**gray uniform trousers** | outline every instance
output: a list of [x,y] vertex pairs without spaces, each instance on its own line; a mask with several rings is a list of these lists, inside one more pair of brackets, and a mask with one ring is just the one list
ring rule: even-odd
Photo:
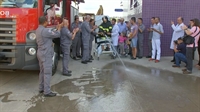
[[78,48],[77,52],[77,56],[82,56],[83,49],[82,40],[82,36],[80,36],[78,43],[78,45],[77,50]]
[[82,37],[83,47],[83,54],[82,61],[88,61],[90,57],[89,55],[90,49],[89,51],[90,37]]
[[39,77],[39,91],[43,91],[44,89],[44,94],[49,94],[51,92],[50,87],[50,83],[52,75],[52,56],[50,55],[43,57],[45,58],[40,58],[44,56],[40,55],[42,54],[40,50],[38,50],[37,53],[37,57],[39,61],[40,70]]
[[143,44],[144,36],[140,36],[138,37],[137,46],[137,56],[142,57],[143,55]]
[[81,43],[81,39],[80,35],[76,36],[75,36],[74,40],[72,42],[72,54],[74,57],[79,56],[80,56]]
[[148,56],[152,56],[152,44],[151,40],[153,39],[148,39],[148,53],[149,51]]
[[83,54],[82,61],[88,61],[90,57],[89,56],[89,49],[90,37],[91,31],[90,27],[89,22],[85,21],[82,23],[81,29],[82,33],[82,38],[83,50]]
[[51,92],[50,87],[50,83],[52,75],[52,60],[53,54],[54,52],[52,44],[52,39],[60,37],[60,32],[56,31],[51,30],[53,29],[45,28],[44,26],[40,25],[39,26],[36,30],[36,40],[38,47],[37,53],[37,57],[39,62],[40,69],[39,78],[39,91],[43,91],[44,89],[44,94],[49,94]]
[[[73,41],[72,42],[72,54],[74,57],[79,56],[80,56],[81,42],[82,41],[81,38],[81,32],[79,32],[81,31],[77,32],[75,37]],[[80,21],[78,24],[74,22],[71,24],[71,31],[72,31],[76,28],[81,28],[82,23]]]
[[63,74],[67,74],[68,72],[68,68],[70,53],[70,49],[72,37],[72,35],[68,28],[64,27],[61,29],[61,39],[60,40],[62,41],[60,41],[63,54],[63,58],[62,62],[63,68]]
[[64,74],[69,72],[67,71],[69,70],[68,67],[70,56],[70,43],[69,45],[61,46],[63,54],[62,65],[63,63],[63,72]]
[[82,53],[80,54],[81,53],[77,54],[83,56],[83,44],[82,40],[82,36],[81,34],[80,43],[80,47],[79,51]]

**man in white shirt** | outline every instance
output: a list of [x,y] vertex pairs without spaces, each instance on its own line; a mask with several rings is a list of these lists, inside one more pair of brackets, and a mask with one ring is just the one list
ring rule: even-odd
[[52,3],[50,9],[47,10],[47,15],[48,19],[47,17],[48,23],[50,25],[55,23],[51,23],[52,18],[53,19],[55,19],[56,14],[55,13],[55,5],[53,4]]
[[[171,49],[173,50],[174,48],[174,41],[175,41],[179,38],[184,36],[184,31],[181,27],[184,25],[183,20],[185,20],[181,17],[178,17],[177,20],[177,24],[176,26],[172,20],[171,22],[172,26],[171,26],[173,30],[172,38],[170,48]],[[175,62],[175,56],[172,61],[170,62]]]
[[[155,60],[155,63],[158,63],[160,61],[161,51],[161,39],[160,41],[161,34],[165,33],[164,32],[162,24],[160,24],[160,18],[158,17],[155,18],[155,23],[151,29],[153,31],[152,42],[152,56],[149,61],[151,61]],[[157,50],[157,54],[156,56],[156,52]]]

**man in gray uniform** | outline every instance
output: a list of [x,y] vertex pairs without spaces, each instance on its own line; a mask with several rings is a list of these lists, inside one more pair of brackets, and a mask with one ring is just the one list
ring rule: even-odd
[[57,30],[56,32],[55,30],[48,28],[44,28],[46,27],[48,23],[46,17],[43,16],[39,18],[39,26],[36,30],[36,40],[38,47],[37,53],[37,57],[39,61],[40,70],[39,79],[39,92],[42,93],[44,92],[44,96],[47,97],[51,97],[56,96],[56,93],[51,92],[50,87],[50,82],[52,74],[52,62],[53,52],[54,54],[52,39],[55,38],[59,38],[60,36],[60,30],[62,25],[60,24],[58,25]]
[[95,28],[91,29],[89,23],[89,22],[91,18],[88,14],[85,18],[85,20],[82,24],[81,27],[82,35],[83,49],[83,53],[82,62],[83,64],[87,64],[87,62],[91,62],[93,61],[89,60],[90,56],[89,58],[89,45],[90,37],[90,33],[94,31]]
[[138,42],[137,47],[137,52],[138,50],[137,55],[140,60],[143,56],[143,47],[144,35],[145,25],[143,23],[143,19],[142,18],[138,18],[138,32],[137,36],[138,34],[138,39],[137,44]]
[[[79,58],[81,58],[80,52],[81,46],[81,31],[79,30],[76,34],[74,40],[72,42],[72,51],[73,59],[76,60]],[[80,16],[76,15],[74,20],[75,20],[71,25],[71,31],[72,31],[77,28],[81,29],[80,28],[82,23],[79,21],[79,17]]]
[[71,76],[71,71],[68,70],[69,59],[71,42],[74,38],[76,38],[75,36],[77,33],[79,29],[79,28],[74,29],[72,34],[71,32],[70,32],[68,28],[69,26],[69,21],[65,18],[63,18],[63,25],[64,25],[62,29],[61,30],[61,37],[60,41],[63,54],[63,61],[62,59],[63,63],[62,61],[63,67],[63,75],[67,76]]
[[149,31],[148,45],[148,53],[149,51],[148,56],[145,57],[147,58],[151,58],[152,54],[152,41],[153,31],[151,29],[155,23],[155,17],[152,17],[151,19],[151,23],[150,28],[147,29],[148,33]]
[[[92,43],[94,40],[96,34],[97,36],[97,32],[94,31],[90,33],[90,37],[89,46],[89,55],[90,59],[89,57],[90,60],[94,60],[91,54],[92,52]],[[93,27],[98,27],[94,25],[96,24],[95,23],[94,19],[91,19],[90,22],[90,26],[91,30]]]

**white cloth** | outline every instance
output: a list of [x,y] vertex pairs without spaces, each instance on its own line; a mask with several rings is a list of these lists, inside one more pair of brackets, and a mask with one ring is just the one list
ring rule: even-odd
[[51,17],[55,17],[56,13],[55,15],[55,7],[55,6],[51,8],[53,9],[48,9],[47,12],[47,16],[48,18],[47,19],[49,23],[51,21]]
[[112,39],[113,45],[116,46],[118,45],[119,32],[119,28],[117,24],[115,24],[112,29],[111,37]]
[[[160,60],[161,52],[161,43],[160,39],[152,39],[152,59],[155,59],[155,55],[156,57],[156,60]],[[156,55],[156,51],[157,51],[157,55]]]
[[176,26],[174,24],[171,26],[173,30],[173,33],[171,41],[170,49],[174,49],[174,41],[178,39],[179,38],[184,36],[184,31],[181,27],[185,24],[183,23],[179,25],[178,23]]

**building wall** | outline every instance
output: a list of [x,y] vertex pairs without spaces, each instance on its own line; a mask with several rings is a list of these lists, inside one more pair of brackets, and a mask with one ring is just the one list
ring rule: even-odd
[[[131,16],[139,17],[141,16],[143,18],[146,28],[148,28],[150,24],[150,21],[151,17],[160,17],[161,21],[159,22],[163,25],[164,29],[164,33],[161,37],[161,47],[162,51],[161,55],[164,56],[170,56],[173,54],[171,49],[170,51],[170,45],[173,29],[172,31],[171,24],[171,20],[173,20],[176,24],[176,21],[177,17],[181,16],[185,19],[184,22],[187,26],[188,24],[190,19],[195,18],[199,18],[200,20],[200,1],[198,0],[189,0],[139,0],[137,1],[141,4],[139,6],[131,10],[128,10],[125,15],[130,19]],[[147,55],[148,51],[147,41],[148,36],[148,32],[146,30],[145,33],[144,51],[144,55]],[[136,13],[137,8],[141,10],[142,12],[140,16],[140,13]],[[196,56],[197,58],[197,54],[196,52]],[[138,8],[141,7],[142,9]]]
[[[134,14],[134,17],[138,17],[136,18],[142,17],[142,6],[143,0],[127,0],[123,0],[124,11],[125,11],[123,15],[126,21],[127,20],[129,20]],[[134,8],[134,2],[137,1],[138,3],[137,7]],[[130,2],[132,1],[133,4],[131,6]]]
[[130,8],[129,7],[130,2],[129,1],[131,0],[123,0],[122,3],[123,7],[123,11],[124,10],[122,15],[125,20],[127,21],[129,19],[127,17],[129,16],[127,16]]

